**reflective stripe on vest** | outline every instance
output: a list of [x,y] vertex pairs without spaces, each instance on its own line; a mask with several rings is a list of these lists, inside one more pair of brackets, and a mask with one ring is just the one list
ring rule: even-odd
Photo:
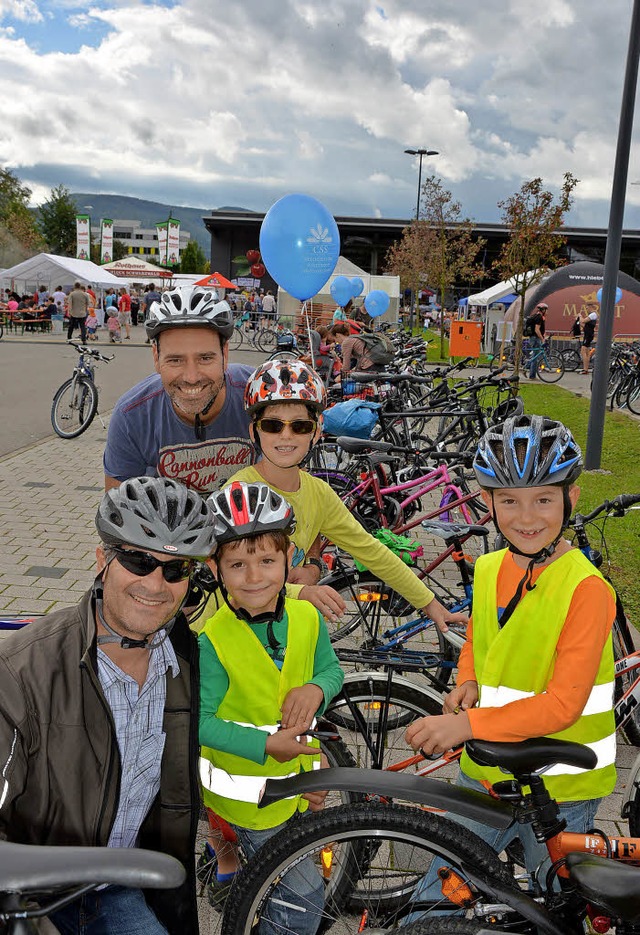
[[[579,550],[572,549],[544,568],[531,591],[526,592],[506,625],[501,629],[498,621],[496,600],[498,575],[507,551],[486,554],[477,560],[474,582],[473,615],[473,655],[479,690],[481,708],[498,707],[544,693],[553,676],[557,646],[576,588],[589,576],[603,577]],[[548,736],[585,744],[595,751],[599,761],[593,770],[582,770],[558,764],[544,773],[546,785],[551,795],[560,801],[583,800],[609,795],[615,786],[615,726],[613,710],[614,671],[612,641],[610,635],[603,649],[593,687],[578,719],[568,728]],[[472,778],[491,783],[505,779],[506,774],[495,768],[487,768],[474,763],[465,751],[461,761],[462,770]]]
[[[229,678],[229,687],[218,708],[217,717],[244,727],[253,727],[268,733],[276,732],[284,699],[291,689],[307,683],[312,679],[319,626],[318,611],[306,601],[291,601],[287,599],[285,605],[289,621],[286,651],[282,671],[278,669],[247,623],[238,619],[228,607],[223,607],[205,623],[204,630]],[[206,770],[201,763],[201,775],[205,776],[203,795],[205,804],[227,821],[240,827],[257,830],[271,828],[286,821],[297,811],[305,811],[309,804],[299,796],[282,800],[258,810],[259,794],[267,779],[284,778],[319,766],[319,757],[300,756],[282,764],[268,755],[264,763],[258,763],[232,753],[201,747],[201,756],[212,769]],[[308,746],[318,748],[318,741],[311,740]]]

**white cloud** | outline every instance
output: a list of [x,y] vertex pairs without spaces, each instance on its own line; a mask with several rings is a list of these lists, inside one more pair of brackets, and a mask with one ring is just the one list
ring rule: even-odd
[[[441,155],[423,162],[423,175],[436,170],[448,188],[480,193],[486,178],[508,195],[526,178],[539,175],[555,186],[569,170],[582,179],[575,200],[602,206],[609,196],[629,19],[627,0],[537,0],[455,0],[323,0],[246,0],[236,5],[217,0],[178,0],[170,6],[133,0],[98,0],[89,7],[76,0],[0,0],[0,96],[4,103],[0,132],[0,163],[15,167],[37,192],[62,181],[78,190],[121,190],[174,202],[178,193],[193,204],[241,204],[261,210],[287,191],[315,192],[334,212],[410,216],[415,198],[417,163],[402,152],[407,147],[435,148]],[[464,202],[463,213],[478,216],[473,203]]]

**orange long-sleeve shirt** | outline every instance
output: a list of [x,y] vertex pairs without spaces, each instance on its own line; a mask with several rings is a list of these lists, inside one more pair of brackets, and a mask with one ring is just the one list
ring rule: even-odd
[[[474,738],[496,741],[517,741],[550,734],[565,729],[577,721],[585,705],[594,683],[604,646],[616,613],[615,601],[604,581],[595,575],[586,579],[577,587],[572,599],[566,621],[558,640],[554,673],[544,693],[499,707],[474,708],[467,712]],[[497,607],[504,608],[515,592],[524,572],[515,562],[512,554],[507,552],[497,575]],[[476,679],[473,656],[473,625],[471,620],[468,626],[466,643],[461,651],[458,668],[457,684]],[[540,568],[533,573],[533,584],[544,570]]]

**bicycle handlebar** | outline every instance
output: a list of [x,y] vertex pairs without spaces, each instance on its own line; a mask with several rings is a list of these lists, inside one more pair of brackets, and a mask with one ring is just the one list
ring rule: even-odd
[[635,504],[640,503],[640,494],[635,495],[619,494],[611,500],[606,500],[587,515],[577,514],[569,521],[569,526],[577,529],[592,521],[603,513],[611,513],[620,517]]
[[109,362],[114,359],[115,355],[108,356],[103,354],[95,348],[92,348],[87,345],[79,344],[69,341],[68,344],[74,348],[80,354],[87,354],[90,356],[103,362]]

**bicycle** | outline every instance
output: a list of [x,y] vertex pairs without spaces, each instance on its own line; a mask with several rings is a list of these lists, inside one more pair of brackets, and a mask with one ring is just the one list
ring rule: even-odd
[[181,886],[186,877],[185,869],[179,861],[165,854],[134,848],[110,848],[24,845],[0,842],[0,929],[4,935],[34,935],[38,930],[37,921],[66,906],[80,897],[105,885],[116,885],[134,888],[157,889],[172,889]]
[[[108,362],[114,359],[114,355],[106,356],[96,349],[86,345],[69,342],[79,355],[71,378],[64,382],[54,394],[51,412],[51,420],[53,428],[57,435],[65,439],[75,438],[87,430],[96,415],[98,407],[98,390],[95,380],[95,369],[89,357],[95,361]],[[107,427],[98,413],[103,428]]]
[[[521,366],[524,371],[530,372],[532,364],[535,363],[535,373],[542,381],[554,383],[560,380],[564,374],[566,368],[560,355],[550,351],[548,341],[532,348],[530,342],[525,339],[522,344],[522,353]],[[505,361],[512,366],[515,362],[515,345],[509,345],[501,359],[498,355],[493,356],[490,362],[490,371]]]
[[248,316],[243,316],[234,322],[234,330],[229,342],[230,350],[238,350],[246,341],[253,349],[262,353],[270,354],[276,349],[278,336],[275,330],[251,322]]
[[[638,933],[633,924],[640,913],[640,871],[619,862],[639,861],[640,839],[605,835],[596,828],[584,834],[565,832],[556,801],[547,792],[542,773],[558,763],[582,770],[593,768],[598,760],[591,749],[575,744],[543,737],[515,744],[470,741],[466,748],[474,760],[486,766],[499,766],[515,777],[493,785],[495,798],[425,778],[365,770],[330,770],[267,783],[261,803],[267,805],[287,795],[323,790],[359,792],[370,798],[368,802],[334,808],[286,827],[244,872],[225,914],[224,935],[250,935],[259,919],[268,923],[270,899],[287,900],[292,912],[308,910],[287,885],[287,872],[304,858],[311,856],[324,883],[325,902],[319,924],[328,933],[404,931],[409,935],[436,933],[510,931],[573,935],[584,932],[583,922],[588,918],[601,933],[614,924],[618,935]],[[516,822],[531,824],[537,841],[546,846],[552,865],[547,872],[540,867],[530,877],[514,878],[510,867],[474,833],[432,812],[443,809],[504,831]],[[432,865],[437,888],[419,887]],[[464,914],[467,927],[452,918],[442,918],[442,912]],[[385,803],[401,800],[424,809]],[[412,913],[419,913],[419,919],[403,925]]]

